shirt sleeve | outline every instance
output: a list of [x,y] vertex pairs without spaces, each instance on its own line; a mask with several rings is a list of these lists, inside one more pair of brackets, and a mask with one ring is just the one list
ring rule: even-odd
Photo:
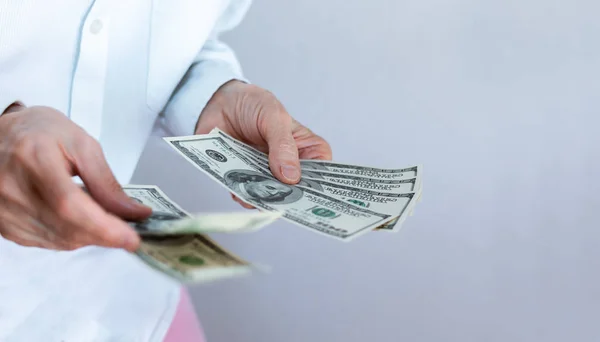
[[242,20],[251,4],[251,0],[228,0],[213,30],[205,44],[162,112],[163,125],[175,135],[192,135],[200,114],[214,93],[224,84],[231,80],[238,80],[249,83],[244,77],[240,65],[234,52],[231,48],[220,40],[219,35],[236,27]]
[[19,104],[22,102],[16,100],[15,98],[5,97],[0,96],[0,115],[4,114],[5,111],[12,105],[16,103],[20,103]]

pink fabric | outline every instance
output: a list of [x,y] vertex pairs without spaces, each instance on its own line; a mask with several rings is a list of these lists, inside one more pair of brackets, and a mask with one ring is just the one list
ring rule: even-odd
[[164,342],[205,342],[204,334],[198,319],[187,289],[182,286],[180,301],[175,316],[164,340]]

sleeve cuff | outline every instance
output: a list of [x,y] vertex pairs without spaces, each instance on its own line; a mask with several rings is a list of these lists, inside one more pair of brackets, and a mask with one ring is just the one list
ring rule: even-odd
[[0,115],[3,115],[8,108],[15,104],[18,104],[22,106],[26,106],[20,101],[16,101],[13,99],[10,100],[6,99],[1,99],[0,97]]
[[233,69],[229,63],[212,60],[201,62],[192,68],[188,73],[177,91],[176,91],[163,112],[165,125],[174,135],[193,135],[199,117],[202,111],[213,95],[222,85],[232,80],[238,80],[244,82],[249,83],[241,74]]

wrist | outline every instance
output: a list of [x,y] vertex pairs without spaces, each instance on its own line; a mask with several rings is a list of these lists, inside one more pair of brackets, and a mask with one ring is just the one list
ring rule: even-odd
[[220,86],[214,93],[209,100],[207,105],[218,103],[222,105],[229,103],[228,99],[229,95],[235,92],[239,92],[243,88],[249,84],[236,79],[232,79]]
[[194,134],[201,134],[199,131],[199,127],[201,118],[208,112],[214,112],[217,107],[218,111],[222,113],[227,112],[231,110],[231,106],[237,105],[231,101],[231,94],[238,92],[244,87],[249,86],[249,84],[245,82],[238,79],[231,79],[221,85],[212,95],[204,107],[197,119],[194,130]]

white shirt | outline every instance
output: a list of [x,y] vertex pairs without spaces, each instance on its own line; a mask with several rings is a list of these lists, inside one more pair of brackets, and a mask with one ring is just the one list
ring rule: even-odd
[[[147,139],[153,128],[164,127],[173,135],[192,135],[199,114],[218,87],[232,79],[243,79],[241,70],[233,52],[217,38],[220,33],[235,27],[241,20],[251,3],[247,0],[0,0],[0,113],[17,99],[29,106],[44,105],[58,109],[100,141],[109,165],[122,185],[128,183]],[[169,327],[179,299],[179,285],[145,266],[125,251],[92,247],[70,252],[58,252],[34,248],[25,248],[0,238],[0,341],[161,341]]]

